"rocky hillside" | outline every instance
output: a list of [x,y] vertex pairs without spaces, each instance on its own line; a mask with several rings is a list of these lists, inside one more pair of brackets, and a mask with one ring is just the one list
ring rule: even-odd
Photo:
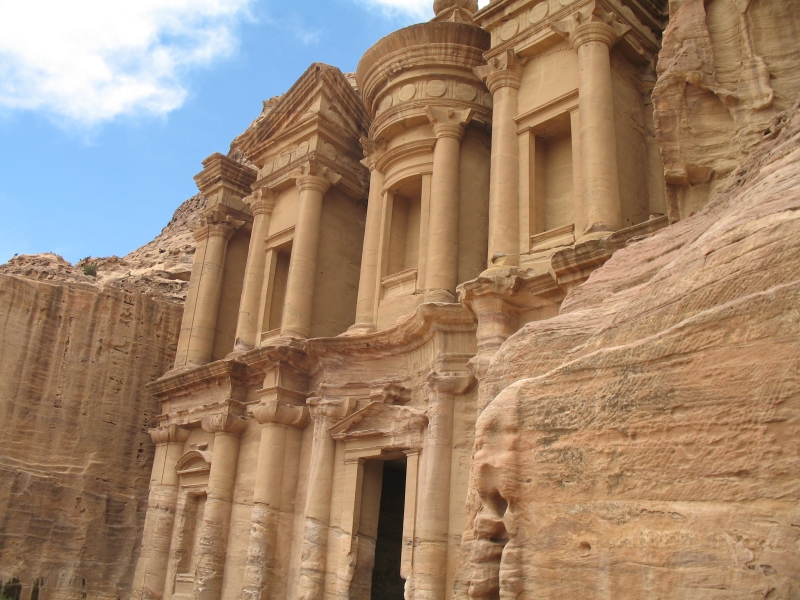
[[800,598],[800,289],[800,110],[785,115],[783,127],[733,174],[731,185],[699,213],[621,250],[565,301],[559,317],[528,325],[505,343],[493,361],[485,385],[494,399],[479,418],[471,480],[469,527],[464,537],[456,598],[497,598],[500,587],[507,598],[700,599]]

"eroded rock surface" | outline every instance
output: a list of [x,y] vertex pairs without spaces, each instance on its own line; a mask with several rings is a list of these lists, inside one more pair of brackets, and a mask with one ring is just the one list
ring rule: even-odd
[[670,5],[670,21],[663,37],[658,63],[658,82],[653,92],[656,130],[665,168],[671,217],[675,220],[694,213],[727,184],[732,173],[743,163],[758,144],[774,135],[800,93],[800,76],[796,67],[800,58],[800,1],[792,0],[671,0]]
[[[186,225],[206,203],[200,196],[183,203],[170,223],[155,240],[123,258],[87,259],[74,266],[55,254],[19,256],[0,268],[0,413],[4,429],[0,457],[0,583],[16,577],[22,583],[22,598],[28,599],[38,579],[40,598],[119,598],[129,590],[144,521],[153,450],[148,432],[160,408],[144,387],[172,367],[195,243]],[[97,266],[97,277],[83,274],[85,265]]]
[[508,341],[493,360],[485,384],[499,393],[478,420],[467,522],[455,597],[504,598],[795,598],[800,596],[800,223],[800,117],[796,112],[783,130],[735,173],[731,187],[698,214],[617,252],[610,261],[565,300],[559,317],[527,326]]

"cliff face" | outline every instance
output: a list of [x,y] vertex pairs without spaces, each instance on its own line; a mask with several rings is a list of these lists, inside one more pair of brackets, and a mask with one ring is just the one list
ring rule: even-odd
[[[206,203],[198,196],[181,205],[171,222],[155,240],[122,259],[87,259],[74,266],[54,254],[19,256],[0,268],[0,414],[4,430],[0,452],[0,584],[15,578],[22,584],[22,599],[28,599],[36,581],[40,598],[119,598],[129,591],[143,525],[154,448],[147,432],[161,409],[144,387],[172,367],[194,246],[186,224]],[[86,264],[98,267],[96,278],[83,273]]]
[[623,248],[565,301],[559,317],[527,326],[507,341],[494,359],[485,383],[499,393],[479,418],[471,477],[468,523],[458,576],[457,598],[497,598],[499,588],[510,598],[794,598],[800,596],[800,280],[800,118],[796,110],[784,128],[733,175],[733,184],[705,209],[667,229]]
[[673,220],[689,216],[707,204],[711,197],[726,186],[735,170],[761,142],[774,136],[789,109],[800,95],[800,44],[800,0],[670,0],[670,23],[664,33],[658,64],[658,81],[653,93],[655,124],[665,169],[670,215]]

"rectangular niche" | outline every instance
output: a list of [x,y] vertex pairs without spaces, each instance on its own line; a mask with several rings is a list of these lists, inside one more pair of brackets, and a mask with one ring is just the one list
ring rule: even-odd
[[533,198],[533,227],[531,233],[535,235],[569,226],[575,222],[574,207],[574,188],[572,135],[569,114],[565,113],[554,118],[537,127],[531,138],[534,183]]
[[385,267],[382,280],[385,298],[414,292],[416,288],[416,277],[419,264],[422,182],[422,178],[418,177],[405,182],[393,192],[390,192],[387,201],[391,203],[387,246],[384,250],[385,254]]
[[268,246],[266,253],[264,287],[262,291],[262,305],[260,309],[259,321],[261,334],[261,343],[278,336],[280,332],[288,280],[293,241],[294,227],[266,239]]

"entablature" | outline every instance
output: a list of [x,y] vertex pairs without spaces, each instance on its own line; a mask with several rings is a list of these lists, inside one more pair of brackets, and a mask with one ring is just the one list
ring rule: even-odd
[[[638,2],[620,2],[613,0],[542,0],[538,2],[515,0],[502,0],[492,3],[474,17],[492,36],[492,48],[483,55],[488,60],[509,50],[526,57],[538,55],[563,42],[563,34],[558,31],[558,23],[580,18],[581,14],[600,8],[606,11],[624,25],[629,26],[631,30],[620,43],[621,49],[632,62],[643,64],[654,61],[660,49],[660,34],[664,24],[641,7]],[[641,9],[634,12],[629,3]]]

